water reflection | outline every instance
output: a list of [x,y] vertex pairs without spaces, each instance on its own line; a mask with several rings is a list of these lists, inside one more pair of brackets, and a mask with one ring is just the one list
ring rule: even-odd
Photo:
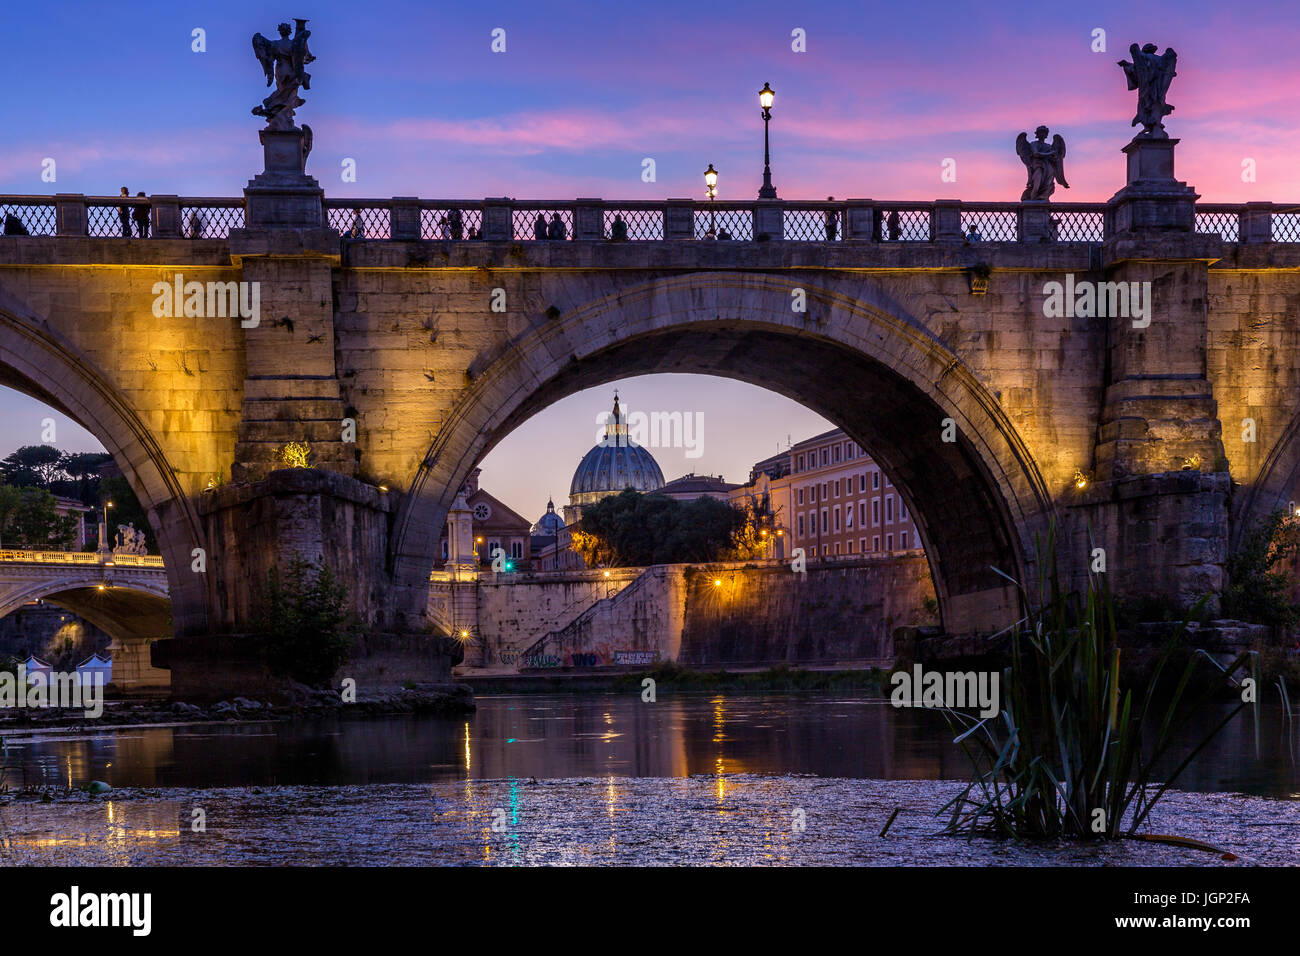
[[[788,774],[877,779],[965,779],[969,767],[940,714],[918,709],[894,709],[887,701],[862,694],[663,695],[649,704],[632,695],[541,695],[480,698],[478,711],[470,718],[404,718],[138,728],[32,738],[8,737],[9,783],[79,785],[96,778],[117,786],[202,788],[244,786],[420,783],[482,779],[523,781],[583,777],[711,777],[715,782],[716,808],[725,813],[731,774]],[[1182,789],[1290,796],[1300,790],[1293,746],[1276,709],[1262,710],[1260,758],[1256,760],[1253,722],[1243,712],[1183,775]],[[1187,738],[1193,742],[1223,716],[1207,712]],[[610,821],[625,808],[612,788],[605,803]],[[483,819],[485,859],[494,844],[491,817]],[[512,788],[508,825],[517,815],[518,792]]]

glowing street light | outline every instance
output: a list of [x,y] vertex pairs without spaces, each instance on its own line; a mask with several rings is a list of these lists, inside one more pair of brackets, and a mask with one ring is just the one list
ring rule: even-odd
[[770,165],[769,132],[769,125],[771,117],[771,110],[774,100],[774,92],[766,81],[763,88],[758,94],[764,122],[764,171],[763,184],[758,193],[758,199],[778,199],[776,190],[772,183]]
[[710,226],[706,238],[716,239],[714,204],[718,174],[711,162],[704,173],[707,192],[710,203]]

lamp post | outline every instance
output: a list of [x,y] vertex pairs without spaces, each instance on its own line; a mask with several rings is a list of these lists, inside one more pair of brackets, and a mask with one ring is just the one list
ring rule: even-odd
[[763,184],[758,193],[758,199],[777,199],[777,193],[771,179],[769,139],[769,126],[771,115],[771,110],[774,100],[774,92],[766,82],[764,88],[758,92],[764,123],[764,169]]
[[716,197],[716,187],[718,174],[711,163],[710,163],[704,174],[708,197],[710,201],[710,223],[707,238],[716,239],[714,207],[714,201]]
[[108,510],[114,506],[111,500],[104,501],[103,509],[102,532],[100,538],[100,546],[99,550],[104,553],[111,551],[109,533],[108,514]]

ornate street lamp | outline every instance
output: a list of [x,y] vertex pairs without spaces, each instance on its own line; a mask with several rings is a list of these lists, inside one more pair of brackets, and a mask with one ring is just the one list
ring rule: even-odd
[[718,174],[711,163],[710,163],[704,174],[708,197],[710,201],[710,226],[707,234],[707,238],[716,239],[714,208],[714,201],[716,197],[716,187]]
[[758,193],[758,199],[777,199],[777,193],[771,179],[769,139],[769,126],[771,115],[771,110],[774,100],[774,92],[766,81],[763,89],[759,91],[759,98],[764,124],[764,169],[763,184]]

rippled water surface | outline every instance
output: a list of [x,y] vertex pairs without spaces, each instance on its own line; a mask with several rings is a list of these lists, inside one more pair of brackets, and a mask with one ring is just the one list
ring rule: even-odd
[[[0,807],[0,850],[9,862],[121,863],[972,863],[1086,863],[1219,864],[1218,854],[1131,843],[1105,848],[1023,846],[936,836],[938,811],[969,772],[941,715],[896,708],[864,694],[661,695],[655,704],[631,694],[480,697],[477,714],[456,719],[425,717],[126,728],[97,732],[6,737],[11,785],[111,783],[112,794],[43,803],[19,799]],[[1292,743],[1279,717],[1261,724],[1261,758],[1256,760],[1253,723],[1240,717],[1196,763],[1152,821],[1154,830],[1207,840],[1251,862],[1300,864],[1300,806]],[[900,814],[885,838],[877,833],[897,807]],[[199,809],[207,830],[193,829]]]

